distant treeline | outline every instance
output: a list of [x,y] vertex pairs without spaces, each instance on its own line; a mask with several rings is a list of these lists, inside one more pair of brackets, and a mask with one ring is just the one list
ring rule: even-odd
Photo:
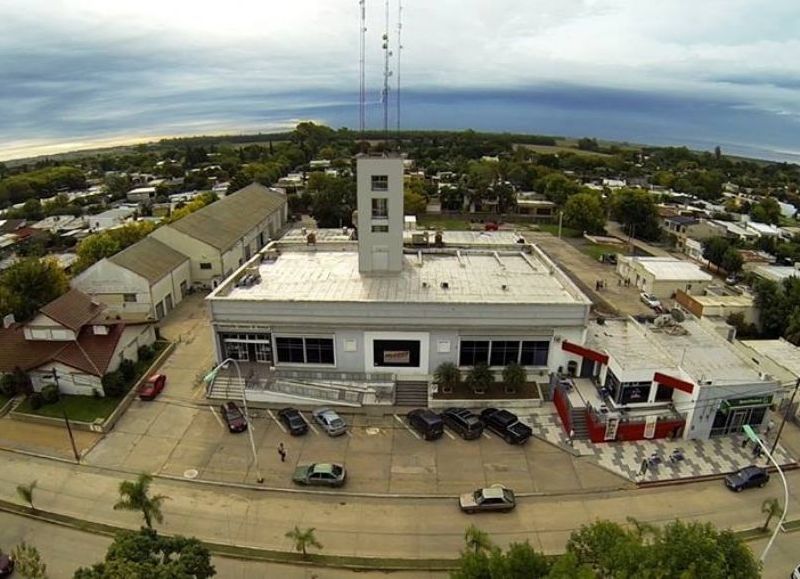
[[20,174],[8,176],[0,181],[0,207],[4,207],[36,198],[44,198],[56,195],[59,191],[86,188],[86,178],[84,173],[81,169],[69,166],[56,166],[36,170]]

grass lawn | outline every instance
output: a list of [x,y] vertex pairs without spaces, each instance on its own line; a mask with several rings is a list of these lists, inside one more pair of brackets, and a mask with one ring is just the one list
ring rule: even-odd
[[579,250],[596,260],[600,260],[603,253],[619,253],[625,255],[628,253],[626,245],[622,244],[598,244],[587,243],[577,246]]
[[[114,410],[122,398],[95,398],[91,396],[61,395],[69,419],[84,422],[92,422],[98,418],[104,419]],[[62,418],[63,416],[60,403],[45,405],[36,410],[31,409],[30,399],[26,399],[16,408],[17,412],[53,418]]]
[[[555,236],[559,235],[558,234],[558,223],[542,223],[540,224],[536,224],[536,228],[544,232],[547,232]],[[568,227],[562,226],[562,237],[575,237],[573,238],[581,237],[581,232],[577,230]]]
[[421,216],[419,220],[419,227],[427,229],[448,230],[453,230],[462,231],[470,229],[470,222],[465,218],[458,216],[451,217],[445,216],[429,216]]
[[517,145],[541,154],[551,154],[572,153],[576,155],[586,156],[609,157],[612,155],[596,151],[582,150],[575,147],[559,145],[559,146],[524,144],[522,145]]

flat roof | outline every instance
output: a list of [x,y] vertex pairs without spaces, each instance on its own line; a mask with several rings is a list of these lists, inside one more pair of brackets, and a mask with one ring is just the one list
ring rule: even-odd
[[603,324],[591,323],[587,329],[587,347],[606,353],[624,370],[631,371],[651,369],[655,371],[673,369],[677,370],[677,365],[671,357],[660,347],[646,338],[642,330],[637,324],[623,320],[606,320]]
[[280,243],[281,251],[275,259],[263,261],[258,267],[261,281],[249,287],[232,287],[231,279],[212,296],[230,299],[273,301],[436,303],[556,304],[589,305],[591,301],[572,285],[563,281],[561,271],[535,252],[475,250],[436,250],[407,251],[403,257],[403,270],[396,275],[364,276],[359,273],[357,250],[329,251],[311,247],[286,251]]
[[800,348],[783,339],[775,339],[773,340],[749,340],[740,342],[745,346],[768,358],[775,364],[784,368],[796,377],[800,377]]
[[773,281],[779,282],[793,276],[800,277],[800,269],[790,266],[785,266],[765,265],[763,266],[758,266],[752,271],[757,275]]
[[640,263],[643,268],[654,276],[658,280],[680,280],[711,281],[714,277],[701,270],[696,264],[686,261],[669,257],[636,257],[631,260]]
[[718,295],[708,294],[710,295],[698,296],[691,295],[691,299],[704,306],[750,307],[754,305],[754,298],[750,295]]

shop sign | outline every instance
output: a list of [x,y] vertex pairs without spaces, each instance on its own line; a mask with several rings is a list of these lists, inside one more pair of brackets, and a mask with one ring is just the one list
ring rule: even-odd
[[727,410],[731,408],[768,406],[772,403],[772,395],[761,396],[726,400],[722,401],[721,406],[721,410]]
[[393,351],[387,350],[383,352],[384,364],[409,364],[411,361],[411,355],[409,350],[401,351]]

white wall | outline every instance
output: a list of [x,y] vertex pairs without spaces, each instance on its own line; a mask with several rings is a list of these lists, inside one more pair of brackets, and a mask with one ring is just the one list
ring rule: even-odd
[[140,324],[136,325],[127,325],[123,331],[108,367],[107,373],[115,371],[123,359],[128,359],[134,362],[138,361],[138,348],[142,346],[154,344],[155,338],[155,332],[153,324]]
[[63,394],[78,395],[93,395],[95,390],[102,396],[103,392],[100,378],[86,373],[66,365],[59,363],[50,363],[42,366],[28,373],[31,380],[34,391],[39,392],[45,385],[54,383],[52,371],[55,367],[58,377],[59,388]]
[[[186,255],[190,258],[190,275],[193,283],[199,283],[208,284],[214,278],[223,274],[220,251],[215,248],[190,236],[176,230],[167,225],[158,228],[151,233],[153,237],[177,251]],[[200,269],[200,263],[211,263],[211,269]]]
[[[78,289],[91,296],[101,303],[108,305],[110,310],[139,313],[152,311],[149,282],[144,278],[129,270],[121,267],[106,259],[102,259],[71,280],[71,287]],[[136,294],[136,302],[124,302],[124,294]]]
[[[696,387],[692,397],[693,401],[693,408],[688,417],[685,432],[685,439],[705,439],[709,438],[716,412],[724,399],[735,399],[753,396],[762,396],[776,391],[776,385],[772,383],[760,383],[762,384],[738,385],[707,385]],[[685,403],[675,402],[678,411],[685,407]],[[764,423],[768,420],[768,413],[765,413]]]

